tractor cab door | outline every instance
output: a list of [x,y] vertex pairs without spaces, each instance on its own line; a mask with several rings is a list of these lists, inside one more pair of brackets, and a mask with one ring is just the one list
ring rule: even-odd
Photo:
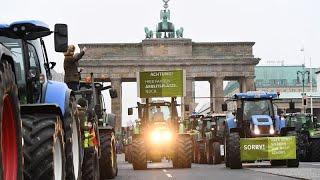
[[[31,103],[35,103],[40,102],[40,100],[42,89],[42,84],[45,80],[45,76],[41,73],[45,73],[41,68],[38,52],[36,48],[37,43],[37,39],[27,43],[26,46],[28,50],[27,53],[27,59],[30,61],[26,61],[27,66],[29,66],[29,67],[25,69],[28,70],[26,76],[27,74],[27,78],[28,97],[28,102]],[[41,62],[41,63],[45,63],[43,62]]]

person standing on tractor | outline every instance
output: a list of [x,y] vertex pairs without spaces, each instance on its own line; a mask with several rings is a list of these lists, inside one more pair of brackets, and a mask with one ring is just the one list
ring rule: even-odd
[[67,50],[68,51],[64,52],[65,59],[64,57],[64,64],[65,76],[64,80],[66,84],[67,84],[69,88],[75,91],[78,90],[80,75],[78,71],[78,67],[79,65],[78,61],[82,58],[85,53],[86,49],[86,47],[83,48],[80,52],[81,53],[74,53],[75,49],[75,46],[73,45],[69,45]]

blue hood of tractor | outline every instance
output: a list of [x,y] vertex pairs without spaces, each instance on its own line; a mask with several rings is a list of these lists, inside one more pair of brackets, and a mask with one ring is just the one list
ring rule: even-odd
[[264,126],[273,125],[273,123],[272,118],[268,115],[252,115],[251,119],[254,126],[255,125],[261,125],[259,126],[263,125]]

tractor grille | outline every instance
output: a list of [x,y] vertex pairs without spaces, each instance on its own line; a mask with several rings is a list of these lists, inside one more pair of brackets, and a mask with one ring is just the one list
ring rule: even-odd
[[269,129],[270,131],[270,126],[268,125],[269,126],[262,125],[258,126],[259,129],[261,134],[269,134],[270,133]]

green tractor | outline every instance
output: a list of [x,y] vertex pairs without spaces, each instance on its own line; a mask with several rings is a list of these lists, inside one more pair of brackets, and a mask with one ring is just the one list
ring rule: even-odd
[[111,114],[107,114],[102,93],[102,91],[109,89],[111,98],[117,98],[117,93],[109,86],[104,87],[102,82],[94,82],[93,74],[91,74],[90,82],[80,82],[80,90],[75,92],[78,105],[79,118],[81,123],[82,141],[84,149],[84,157],[82,165],[82,175],[83,179],[89,179],[96,180],[109,178],[108,179],[116,178],[118,170],[117,165],[116,147],[115,128],[115,115]]
[[130,127],[123,127],[122,130],[123,144],[124,148],[125,160],[126,161],[129,163],[133,162],[132,161],[131,154],[132,140],[133,130],[133,126],[128,126]]
[[224,144],[225,128],[226,114],[213,114],[211,115],[205,115],[207,116],[199,115],[194,115],[190,116],[190,121],[191,127],[195,128],[195,133],[193,133],[193,160],[195,163],[206,164],[220,164],[224,157]]
[[308,161],[319,162],[320,160],[320,125],[317,121],[317,118],[311,114],[307,113],[291,113],[286,115],[286,118],[288,126],[294,126],[298,134],[299,156],[300,160],[303,161]]
[[[131,152],[132,158],[132,162],[134,170],[140,170],[147,169],[147,161],[159,162],[163,158],[170,159],[172,160],[173,168],[191,168],[192,150],[192,142],[190,134],[180,133],[179,128],[181,125],[177,112],[177,106],[176,98],[172,97],[171,102],[161,101],[149,102],[148,97],[145,104],[138,103],[138,114],[139,118],[138,122],[139,126],[132,138],[132,147]],[[130,107],[127,114],[132,115],[133,110]]]

